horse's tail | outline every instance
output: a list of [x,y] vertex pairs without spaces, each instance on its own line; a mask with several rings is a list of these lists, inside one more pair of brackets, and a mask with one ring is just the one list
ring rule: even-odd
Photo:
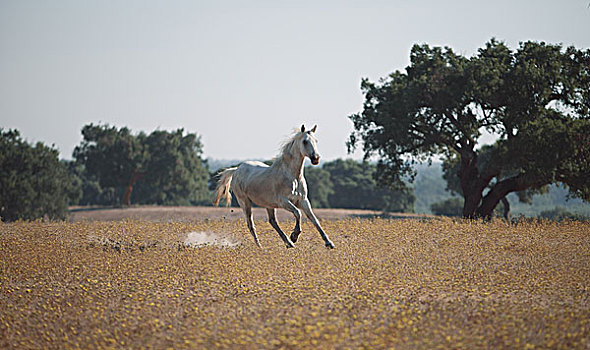
[[232,167],[234,168],[229,168],[221,172],[219,180],[216,189],[216,196],[215,205],[218,206],[222,196],[225,200],[226,206],[230,206],[231,202],[231,197],[230,188],[233,175],[237,168],[238,167]]

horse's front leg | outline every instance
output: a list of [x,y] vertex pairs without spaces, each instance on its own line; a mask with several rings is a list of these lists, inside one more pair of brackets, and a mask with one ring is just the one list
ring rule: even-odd
[[304,212],[309,219],[314,225],[319,232],[325,243],[326,247],[331,249],[335,248],[333,243],[328,237],[322,228],[317,218],[313,212],[312,209],[311,205],[308,199],[307,198],[301,202],[301,206]]

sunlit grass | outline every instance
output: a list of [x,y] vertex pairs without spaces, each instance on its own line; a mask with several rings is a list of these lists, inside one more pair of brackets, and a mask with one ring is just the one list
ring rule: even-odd
[[[590,342],[590,224],[537,222],[509,225],[501,221],[484,223],[443,219],[424,222],[416,220],[349,220],[323,221],[323,226],[336,245],[336,250],[327,250],[317,232],[307,223],[295,249],[286,249],[268,223],[256,222],[264,251],[255,246],[242,221],[206,221],[175,223],[157,223],[142,221],[60,223],[22,222],[0,225],[0,348],[236,348],[328,348],[426,348],[589,348]],[[234,247],[206,246],[194,249],[183,244],[188,232],[210,232],[242,242]],[[292,223],[283,222],[285,230]]]

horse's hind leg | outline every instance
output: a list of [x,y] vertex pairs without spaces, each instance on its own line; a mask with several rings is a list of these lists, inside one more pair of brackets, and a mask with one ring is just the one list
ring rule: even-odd
[[274,208],[267,208],[268,218],[269,216],[269,222],[274,229],[279,233],[279,235],[285,243],[288,249],[294,247],[293,243],[285,233],[280,228],[276,219],[275,210]]
[[247,224],[251,234],[253,237],[256,244],[259,248],[262,248],[256,233],[254,222],[253,223],[252,206],[251,201],[247,199],[246,200],[242,200],[238,198],[238,202],[240,206],[243,210],[246,218]]

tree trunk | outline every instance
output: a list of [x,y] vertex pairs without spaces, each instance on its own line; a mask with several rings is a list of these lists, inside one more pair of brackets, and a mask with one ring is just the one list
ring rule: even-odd
[[134,169],[133,173],[132,178],[126,189],[122,199],[122,204],[126,206],[130,206],[130,199],[133,189],[133,187],[140,178],[145,174],[141,172],[136,172]]
[[464,198],[464,205],[462,214],[464,218],[476,218],[476,211],[482,198],[483,189],[487,184],[482,185],[477,166],[477,154],[472,151],[465,151],[461,156],[461,165],[458,174],[460,181],[460,183]]
[[123,196],[122,203],[125,206],[130,206],[130,197],[133,189],[133,185],[128,185]]
[[482,197],[481,192],[476,188],[474,189],[467,189],[469,191],[463,190],[464,198],[464,204],[462,214],[464,218],[471,218],[471,219],[475,218],[475,214],[480,202]]
[[476,212],[476,216],[487,219],[491,219],[493,211],[502,199],[508,193],[501,193],[505,191],[490,191],[483,199],[481,205],[477,208]]
[[506,220],[509,221],[511,220],[510,208],[510,204],[506,197],[506,196],[502,198],[501,201],[503,203],[504,209],[503,215]]
[[480,210],[485,203],[484,203],[492,191],[483,198],[483,192],[490,183],[493,178],[499,176],[501,168],[496,166],[483,169],[481,173],[478,167],[478,156],[476,152],[471,149],[461,152],[461,165],[458,174],[464,198],[463,217],[472,219],[484,217],[489,218],[498,201],[503,198],[506,194],[496,199],[494,203],[490,203],[491,209],[483,215]]

